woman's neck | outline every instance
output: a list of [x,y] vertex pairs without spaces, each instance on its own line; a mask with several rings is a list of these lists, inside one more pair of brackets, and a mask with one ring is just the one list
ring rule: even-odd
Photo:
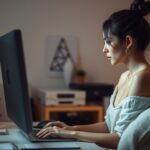
[[127,61],[126,65],[129,70],[130,74],[134,74],[134,72],[136,72],[147,69],[148,67],[149,69],[149,65],[143,53],[141,53],[137,55],[134,55],[134,57],[129,57],[128,62]]

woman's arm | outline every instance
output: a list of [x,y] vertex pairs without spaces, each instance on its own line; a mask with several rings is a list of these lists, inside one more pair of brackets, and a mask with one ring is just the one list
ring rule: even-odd
[[101,146],[104,147],[116,149],[118,145],[120,137],[119,139],[119,137],[117,133],[95,133],[80,131],[74,131],[66,130],[62,128],[56,127],[56,126],[54,127],[50,127],[42,129],[37,135],[37,137],[42,138],[46,138],[50,136],[56,136],[66,138],[73,138],[79,140],[79,141],[92,142],[96,143]]
[[[92,133],[108,133],[109,132],[106,122],[100,122],[96,123],[87,125],[80,125],[72,126],[72,130],[77,131],[94,132]],[[64,128],[64,129],[68,129],[66,128],[68,127]]]
[[106,124],[106,122],[100,122],[92,124],[86,125],[80,125],[70,126],[64,123],[65,122],[58,121],[54,121],[56,122],[51,122],[47,123],[45,127],[44,128],[56,126],[60,128],[62,128],[66,130],[82,131],[98,133],[107,133],[109,132],[108,128]]
[[117,133],[93,133],[87,132],[75,131],[74,135],[72,137],[76,139],[81,141],[92,142],[96,143],[101,146],[104,147],[114,149],[116,149],[118,145],[120,138]]

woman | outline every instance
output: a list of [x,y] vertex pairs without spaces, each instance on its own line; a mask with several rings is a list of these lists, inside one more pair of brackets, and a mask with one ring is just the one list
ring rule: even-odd
[[130,123],[136,119],[138,115],[146,109],[150,107],[150,91],[149,93],[150,85],[150,66],[146,60],[144,54],[144,52],[148,45],[150,41],[150,25],[143,17],[150,13],[150,2],[145,2],[142,0],[137,0],[132,3],[130,10],[122,10],[114,13],[104,22],[103,27],[103,38],[105,43],[104,46],[103,51],[109,61],[112,65],[123,64],[127,66],[128,70],[122,74],[112,96],[110,100],[110,105],[107,111],[104,122],[97,123],[89,125],[85,125],[69,126],[62,122],[49,122],[42,130],[37,133],[37,136],[41,138],[45,138],[51,135],[58,136],[66,138],[74,138],[82,141],[86,141],[98,143],[99,145],[103,147],[116,149],[118,145],[121,136]]

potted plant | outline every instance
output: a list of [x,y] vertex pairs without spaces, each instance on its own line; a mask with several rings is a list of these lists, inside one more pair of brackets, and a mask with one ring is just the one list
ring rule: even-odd
[[75,72],[75,82],[79,84],[82,84],[86,82],[86,74],[85,70],[81,69],[77,69]]

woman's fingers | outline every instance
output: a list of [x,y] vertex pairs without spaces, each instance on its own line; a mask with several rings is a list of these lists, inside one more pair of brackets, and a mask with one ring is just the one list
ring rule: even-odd
[[59,130],[58,127],[54,126],[53,129],[56,134],[59,134]]
[[66,126],[67,126],[64,122],[58,121],[53,121],[55,122],[50,122],[45,125],[44,128],[56,126],[62,128]]
[[44,127],[44,128],[51,127],[52,126],[52,122],[47,123]]
[[40,130],[36,135],[37,137],[41,138],[45,138],[49,136],[57,136],[59,132],[56,126],[54,127],[48,127]]
[[42,129],[35,135],[40,138],[41,137],[47,133],[48,132],[47,128],[43,129]]
[[46,138],[50,136],[52,137],[56,137],[57,135],[56,136],[55,132],[48,132],[42,136],[42,138]]

